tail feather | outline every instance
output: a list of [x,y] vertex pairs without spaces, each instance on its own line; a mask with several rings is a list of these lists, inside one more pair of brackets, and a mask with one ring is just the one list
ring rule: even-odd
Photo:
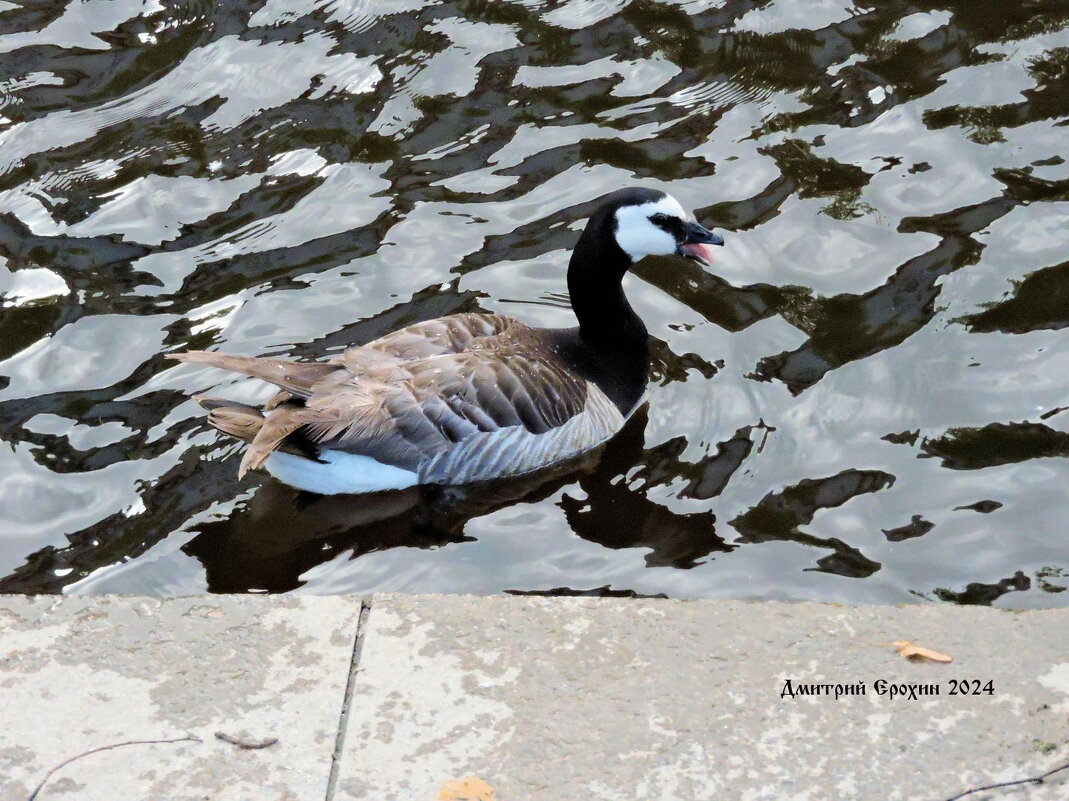
[[306,408],[293,398],[307,398],[313,394],[315,385],[339,369],[344,369],[342,365],[330,363],[300,363],[268,358],[244,357],[204,351],[189,351],[168,355],[180,362],[204,364],[267,381],[281,388],[262,409],[225,399],[202,397],[195,398],[208,412],[208,422],[220,431],[249,443],[239,468],[239,479],[250,470],[262,467],[271,454],[280,448],[314,458],[314,446],[302,441],[301,435],[286,441],[304,425],[322,416]]
[[271,454],[282,444],[285,439],[307,422],[308,413],[303,407],[284,405],[271,410],[256,433],[239,466],[238,478],[242,478],[249,470],[261,468]]
[[261,379],[273,384],[298,397],[307,397],[311,394],[313,386],[328,375],[340,369],[339,365],[320,362],[291,362],[277,359],[226,355],[221,353],[204,351],[188,351],[186,352],[169,354],[169,358],[186,363],[194,363],[203,364]]
[[294,395],[285,390],[279,390],[264,403],[263,408],[264,411],[269,411],[282,404],[294,398]]
[[258,408],[227,400],[199,396],[194,398],[201,406],[209,411],[208,418],[208,423],[220,431],[246,442],[252,442],[264,424],[264,417]]

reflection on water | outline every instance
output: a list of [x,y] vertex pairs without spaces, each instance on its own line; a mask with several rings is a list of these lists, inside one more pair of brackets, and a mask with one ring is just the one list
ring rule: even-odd
[[[0,336],[0,592],[420,591],[808,598],[857,602],[927,600],[1026,607],[1065,604],[1069,546],[1064,490],[1069,474],[1069,242],[1065,222],[1069,190],[1069,9],[1056,0],[908,2],[464,2],[324,0],[207,3],[202,0],[43,0],[21,6],[0,2]],[[563,470],[497,486],[319,499],[262,479],[236,481],[237,446],[209,430],[190,394],[205,391],[254,402],[269,390],[163,358],[187,347],[317,360],[415,321],[461,311],[502,311],[537,325],[570,325],[563,273],[581,221],[601,194],[634,183],[670,190],[705,223],[729,231],[728,246],[712,270],[666,258],[640,264],[628,292],[655,339],[650,404],[607,449]]]

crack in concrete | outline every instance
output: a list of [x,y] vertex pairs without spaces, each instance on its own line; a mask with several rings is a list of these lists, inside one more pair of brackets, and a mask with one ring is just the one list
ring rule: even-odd
[[333,801],[336,789],[352,700],[356,674],[359,668],[360,658],[367,629],[367,622],[371,609],[370,600],[361,600],[361,607],[358,619],[350,664],[338,726],[326,792],[325,801]]

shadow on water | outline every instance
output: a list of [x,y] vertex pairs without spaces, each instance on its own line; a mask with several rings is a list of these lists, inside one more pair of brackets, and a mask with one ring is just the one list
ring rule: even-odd
[[[1064,224],[1069,182],[1064,143],[1069,116],[1069,9],[1061,0],[914,2],[532,3],[471,1],[436,3],[96,3],[50,0],[0,8],[0,465],[0,592],[366,591],[387,589],[692,597],[712,595],[1045,606],[1066,603],[1069,354],[1069,243]],[[716,266],[654,258],[636,266],[628,292],[654,337],[650,408],[590,463],[504,485],[356,498],[311,498],[269,481],[245,487],[235,479],[236,447],[207,429],[190,395],[202,391],[254,400],[255,387],[170,363],[164,354],[189,347],[318,360],[411,323],[462,311],[503,311],[536,325],[570,325],[563,272],[581,222],[603,193],[633,183],[669,190],[729,241]]]
[[[286,591],[302,585],[301,576],[308,570],[345,552],[348,559],[392,548],[437,548],[473,540],[463,532],[468,521],[519,503],[532,504],[551,498],[576,481],[584,498],[581,502],[565,492],[558,501],[576,534],[607,549],[647,548],[647,564],[687,567],[711,553],[732,550],[715,532],[712,513],[676,514],[648,498],[643,489],[614,479],[641,464],[664,470],[663,459],[642,453],[645,412],[639,412],[631,419],[623,432],[605,447],[567,463],[528,476],[464,487],[427,487],[357,496],[319,496],[294,490],[272,480],[264,484],[247,504],[225,521],[203,524],[182,550],[204,564],[209,588],[212,592]],[[660,482],[648,481],[646,489]]]

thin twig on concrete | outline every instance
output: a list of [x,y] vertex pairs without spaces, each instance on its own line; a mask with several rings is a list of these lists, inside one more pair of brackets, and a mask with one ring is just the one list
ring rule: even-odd
[[1044,780],[1059,772],[1069,769],[1069,763],[1067,763],[1038,776],[1016,780],[991,784],[973,788],[960,793],[945,800],[948,801],[956,801],[967,796],[972,794],[989,790],[1025,784],[1042,784]]
[[218,739],[245,750],[257,750],[266,748],[275,745],[278,741],[277,737],[268,738],[261,740],[251,740],[243,739],[218,731],[214,736]]
[[126,746],[149,744],[167,744],[185,742],[201,742],[200,738],[192,736],[181,737],[183,738],[169,739],[145,740],[134,740],[121,742],[95,748],[76,755],[63,761],[49,770],[41,781],[28,797],[26,801],[34,801],[50,779],[57,771],[77,760],[93,754]]
[[326,801],[333,801],[338,780],[354,689],[356,675],[360,669],[360,662],[364,643],[367,633],[367,624],[372,606],[366,601],[361,601],[361,606],[358,616],[350,664],[336,736],[335,747],[332,758],[327,787]]

